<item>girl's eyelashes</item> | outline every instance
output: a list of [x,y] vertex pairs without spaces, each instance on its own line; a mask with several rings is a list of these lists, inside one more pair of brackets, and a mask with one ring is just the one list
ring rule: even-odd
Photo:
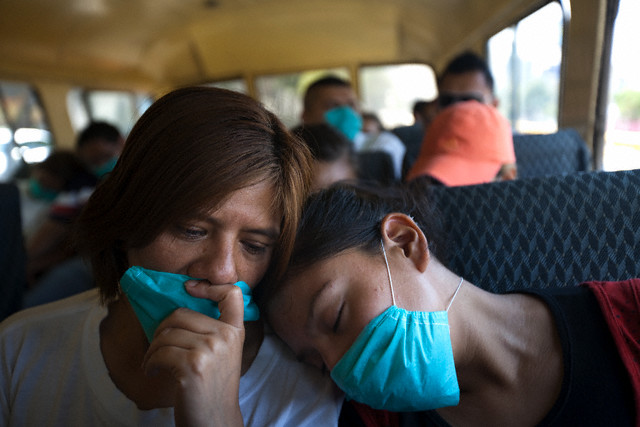
[[334,333],[337,333],[338,330],[340,325],[340,322],[342,315],[344,307],[344,302],[343,302],[339,309],[332,329]]

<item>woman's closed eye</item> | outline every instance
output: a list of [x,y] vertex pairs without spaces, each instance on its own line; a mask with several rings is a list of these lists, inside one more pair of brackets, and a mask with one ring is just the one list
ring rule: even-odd
[[260,255],[264,255],[268,253],[271,246],[267,244],[255,241],[246,240],[241,243],[248,254],[253,255],[259,256]]
[[180,225],[176,227],[178,232],[180,236],[187,240],[197,240],[206,236],[207,232],[204,228],[188,225]]

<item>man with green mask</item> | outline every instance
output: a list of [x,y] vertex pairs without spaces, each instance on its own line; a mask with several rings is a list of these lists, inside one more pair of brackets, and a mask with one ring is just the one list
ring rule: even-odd
[[389,154],[393,167],[396,181],[401,179],[402,165],[406,149],[403,143],[394,135],[390,132],[384,131],[372,137],[362,132],[362,118],[358,98],[353,88],[349,82],[337,76],[329,75],[315,81],[308,86],[303,99],[303,112],[301,117],[303,124],[308,125],[313,124],[328,123],[342,132],[353,142],[355,151],[360,152],[382,151]]
[[91,170],[100,178],[112,170],[124,146],[124,139],[119,130],[114,126],[106,122],[100,121],[90,123],[79,135],[76,144],[76,150],[79,156],[86,165]]

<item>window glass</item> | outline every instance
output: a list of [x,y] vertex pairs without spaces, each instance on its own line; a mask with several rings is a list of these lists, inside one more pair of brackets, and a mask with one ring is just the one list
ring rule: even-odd
[[245,94],[248,94],[248,90],[246,82],[244,79],[231,79],[233,80],[218,81],[205,84],[205,86],[216,87],[230,90]]
[[515,132],[526,133],[545,133],[556,132],[557,126],[560,80],[560,71],[562,56],[563,12],[559,3],[552,2],[512,26],[505,29],[491,38],[488,43],[488,54],[489,64],[495,80],[495,92],[499,102],[499,109],[510,121]]
[[79,132],[87,126],[90,121],[89,111],[88,110],[84,100],[84,89],[80,88],[74,88],[69,91],[67,95],[67,109],[72,127],[77,134]]
[[102,120],[110,122],[119,128],[125,136],[128,133],[141,114],[148,108],[151,102],[148,97],[128,92],[106,91],[91,91],[86,93],[88,109],[92,120]]
[[87,126],[90,121],[105,121],[114,125],[121,131],[123,135],[127,135],[135,123],[142,114],[153,102],[149,95],[123,91],[115,91],[75,89],[70,92],[67,98],[68,109],[74,131],[78,132]]
[[0,81],[0,139],[0,181],[9,181],[24,163],[34,163],[44,160],[52,150],[52,138],[41,103],[33,89],[28,84],[17,82]]
[[338,69],[316,70],[294,73],[263,76],[258,77],[255,81],[257,97],[269,110],[274,112],[286,126],[290,128],[300,123],[300,119],[302,112],[302,99],[307,86],[314,81],[327,74],[333,74],[345,79],[350,80],[349,74],[347,68],[336,68]]
[[432,68],[425,64],[399,64],[397,65],[367,66],[359,68],[359,88],[362,111],[376,114],[387,129],[402,125],[412,125],[414,120],[412,110],[414,102],[420,100],[429,101],[437,97],[437,86],[435,74]]
[[4,180],[10,174],[8,173],[11,155],[11,151],[13,147],[13,133],[7,122],[3,109],[4,108],[0,108],[0,182],[6,181]]
[[640,3],[636,0],[620,0],[618,13],[615,22],[611,58],[611,66],[609,99],[603,156],[603,170],[623,170],[640,168],[640,72],[638,74],[637,57],[634,53],[637,48],[637,42],[640,38],[640,27],[637,22],[640,15]]

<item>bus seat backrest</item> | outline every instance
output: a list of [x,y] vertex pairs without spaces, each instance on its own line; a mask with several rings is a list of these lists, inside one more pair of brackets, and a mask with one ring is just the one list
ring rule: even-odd
[[364,180],[373,181],[386,185],[394,182],[395,177],[393,161],[389,153],[382,151],[363,151],[357,153],[359,172],[359,177]]
[[20,308],[22,303],[22,296],[26,286],[26,257],[22,232],[20,209],[19,191],[14,184],[0,183],[0,321]]
[[537,134],[517,135],[513,136],[519,178],[526,178],[566,174],[577,172],[589,171],[591,158],[589,150],[578,132],[573,129],[564,129],[552,134]]
[[475,284],[490,291],[501,292],[524,287],[546,288],[552,286],[572,286],[588,280],[621,280],[640,276],[640,169],[633,171],[607,172],[590,172],[462,187],[432,187],[428,193],[442,216],[447,247],[443,262],[453,271]]

